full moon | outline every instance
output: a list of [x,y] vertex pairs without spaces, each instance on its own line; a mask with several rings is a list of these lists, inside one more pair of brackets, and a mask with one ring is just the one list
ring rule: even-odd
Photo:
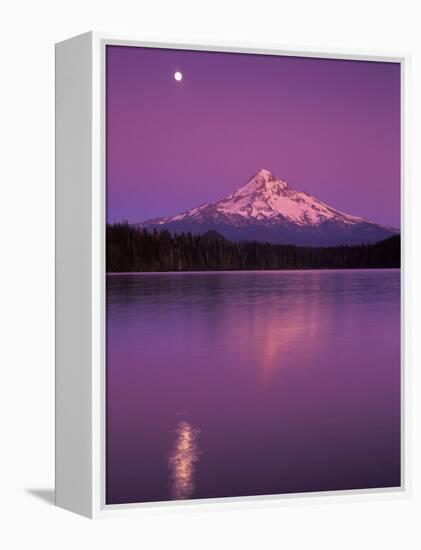
[[174,77],[176,81],[181,81],[183,77],[182,73],[178,71],[174,73]]

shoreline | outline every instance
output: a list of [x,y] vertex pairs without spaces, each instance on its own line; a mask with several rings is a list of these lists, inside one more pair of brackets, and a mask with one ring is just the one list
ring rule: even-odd
[[260,273],[292,273],[315,272],[351,272],[362,271],[366,272],[373,271],[401,271],[400,267],[396,268],[323,268],[293,269],[281,269],[243,270],[196,270],[174,271],[145,271],[113,272],[106,272],[106,276],[131,275],[166,275],[205,274],[217,274],[221,273],[226,274],[237,274]]

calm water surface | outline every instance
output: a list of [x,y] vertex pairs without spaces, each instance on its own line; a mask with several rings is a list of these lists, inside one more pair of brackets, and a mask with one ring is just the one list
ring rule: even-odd
[[107,275],[107,503],[118,503],[396,486],[400,485],[400,274],[398,270],[253,272]]

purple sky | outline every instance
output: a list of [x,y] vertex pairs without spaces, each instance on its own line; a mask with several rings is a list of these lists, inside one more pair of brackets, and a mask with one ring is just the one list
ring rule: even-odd
[[[115,46],[107,46],[107,220],[111,222],[125,219],[134,222],[157,216],[174,214],[202,203],[219,199],[243,185],[258,168],[266,168],[298,190],[305,190],[328,204],[346,212],[396,227],[400,227],[400,64],[386,63],[202,52]],[[181,83],[174,80],[174,71],[181,71],[183,76]]]

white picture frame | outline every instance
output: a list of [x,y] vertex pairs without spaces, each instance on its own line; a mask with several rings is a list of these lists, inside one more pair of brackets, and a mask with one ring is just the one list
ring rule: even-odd
[[[89,32],[56,44],[56,481],[56,505],[91,518],[104,517],[130,510],[135,513],[146,508],[199,505],[223,505],[238,506],[263,502],[277,505],[305,497],[315,499],[334,499],[401,498],[409,495],[410,487],[408,426],[409,410],[409,367],[405,314],[408,304],[408,275],[406,265],[409,190],[407,149],[408,131],[408,81],[409,55],[353,51],[320,51],[265,45],[226,43],[204,43],[188,44],[173,42],[147,41],[101,33]],[[105,505],[105,85],[105,49],[106,45],[118,45],[195,50],[376,61],[392,61],[401,65],[401,211],[402,223],[401,312],[402,448],[402,487],[391,489],[377,489],[253,497],[238,497],[190,501],[110,505]]]

